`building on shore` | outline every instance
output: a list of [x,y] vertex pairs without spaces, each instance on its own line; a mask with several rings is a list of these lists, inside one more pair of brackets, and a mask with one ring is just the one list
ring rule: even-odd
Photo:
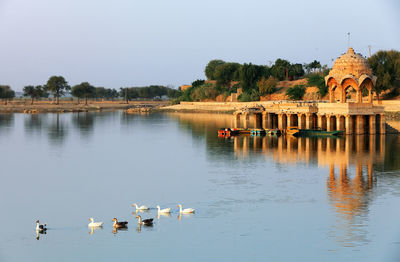
[[253,115],[255,119],[255,128],[273,128],[284,129],[295,126],[301,129],[314,129],[319,128],[328,131],[342,130],[346,134],[386,134],[386,125],[384,111],[384,107],[373,104],[373,88],[376,82],[376,78],[373,74],[364,57],[354,52],[353,48],[349,48],[347,52],[336,59],[332,68],[325,80],[329,93],[329,102],[283,102],[277,102],[265,107],[238,110],[234,114],[234,123],[235,127],[240,127],[243,121],[243,127],[247,128],[249,123],[249,116]]

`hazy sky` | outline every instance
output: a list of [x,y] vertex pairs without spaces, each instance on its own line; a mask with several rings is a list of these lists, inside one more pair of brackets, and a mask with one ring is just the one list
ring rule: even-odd
[[63,75],[71,85],[86,81],[98,86],[117,88],[124,86],[138,86],[156,84],[177,86],[190,83],[196,79],[204,79],[204,68],[210,59],[219,59],[241,63],[248,62],[267,65],[280,57],[292,62],[303,63],[316,59],[331,66],[332,60],[347,50],[347,32],[351,32],[351,45],[358,52],[368,56],[368,45],[372,46],[372,52],[382,49],[400,49],[400,0],[339,0],[331,1],[315,0],[311,1],[288,0],[284,1],[250,0],[88,0],[0,0],[0,84],[9,84],[14,90],[22,90],[23,86],[30,84],[44,84],[51,75]]

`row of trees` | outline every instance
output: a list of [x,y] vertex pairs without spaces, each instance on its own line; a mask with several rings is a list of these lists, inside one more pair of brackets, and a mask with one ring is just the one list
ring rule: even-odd
[[174,98],[180,95],[180,92],[177,90],[169,87],[154,85],[150,85],[152,86],[142,87],[132,87],[120,88],[119,96],[125,99],[125,100],[128,104],[128,101],[135,99],[155,99],[159,98],[160,99],[164,96],[166,96],[170,98]]

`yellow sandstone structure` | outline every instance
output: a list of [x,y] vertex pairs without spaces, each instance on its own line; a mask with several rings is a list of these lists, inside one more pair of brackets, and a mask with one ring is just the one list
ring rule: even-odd
[[[241,126],[241,116],[244,116],[243,127],[249,128],[249,116],[254,114],[254,127],[268,129],[277,128],[283,130],[290,126],[296,126],[301,129],[314,129],[319,128],[328,131],[342,130],[346,134],[386,134],[386,125],[383,106],[373,105],[373,88],[376,82],[376,78],[369,67],[365,58],[354,52],[352,47],[346,53],[337,58],[329,75],[325,78],[329,91],[329,103],[313,101],[291,102],[277,102],[256,108],[246,108],[239,110],[234,113],[234,126],[237,127]],[[348,99],[354,93],[357,95],[355,100]]]

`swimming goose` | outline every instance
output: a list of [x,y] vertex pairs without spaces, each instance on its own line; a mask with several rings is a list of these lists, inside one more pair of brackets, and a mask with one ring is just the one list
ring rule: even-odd
[[138,217],[138,224],[142,225],[149,226],[153,225],[153,218],[147,219],[143,219],[143,221],[140,215],[136,216],[137,219]]
[[47,226],[46,224],[42,225],[39,224],[39,220],[37,220],[36,223],[36,231],[38,231],[40,233],[45,232],[47,230],[46,226]]
[[139,207],[136,203],[135,203],[131,205],[136,207],[136,210],[147,210],[151,209],[147,206],[143,205]]
[[113,218],[112,221],[114,222],[113,225],[114,228],[126,228],[128,223],[129,222],[125,221],[118,222],[117,218]]
[[182,209],[182,205],[179,204],[178,206],[180,209],[180,213],[186,213],[186,214],[190,213],[194,213],[195,211],[195,209],[191,208]]
[[170,210],[170,208],[160,209],[160,206],[158,205],[156,206],[158,210],[158,213],[170,213],[171,208]]
[[104,222],[94,222],[94,219],[93,218],[89,218],[90,222],[91,221],[88,225],[88,227],[102,227],[103,223]]

